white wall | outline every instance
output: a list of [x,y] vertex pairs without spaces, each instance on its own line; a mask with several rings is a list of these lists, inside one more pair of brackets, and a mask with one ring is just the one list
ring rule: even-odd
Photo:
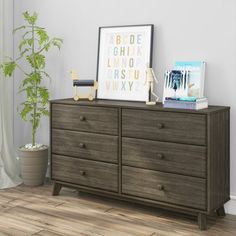
[[[210,104],[225,105],[231,106],[231,195],[235,197],[235,201],[231,201],[227,206],[228,212],[236,212],[236,166],[236,147],[235,143],[236,135],[236,60],[236,0],[101,0],[97,1],[91,0],[84,1],[80,0],[15,0],[15,27],[22,24],[21,13],[26,10],[39,12],[39,23],[47,28],[52,36],[61,36],[64,40],[64,45],[60,54],[54,49],[48,57],[48,71],[54,79],[50,86],[51,92],[51,98],[63,98],[73,96],[69,71],[73,68],[77,69],[81,78],[95,78],[96,72],[98,27],[108,25],[140,24],[149,23],[155,24],[154,56],[154,67],[160,80],[158,92],[161,96],[163,87],[163,73],[165,69],[171,68],[175,60],[203,60],[207,62],[206,86],[206,95],[209,99]],[[15,114],[15,146],[29,142],[30,130],[21,121]],[[38,138],[40,142],[48,143],[48,122],[45,118],[42,124]],[[18,72],[15,76],[15,93],[22,75]],[[20,102],[21,98],[18,94],[15,98],[15,107]],[[16,37],[15,44],[16,49],[18,40]]]

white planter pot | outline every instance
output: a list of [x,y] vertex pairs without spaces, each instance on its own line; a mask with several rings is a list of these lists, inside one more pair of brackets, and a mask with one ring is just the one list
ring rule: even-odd
[[37,150],[24,150],[18,149],[20,159],[21,173],[22,178],[25,185],[30,186],[38,186],[43,184],[45,179],[46,172],[48,163],[48,147],[45,147],[45,149]]

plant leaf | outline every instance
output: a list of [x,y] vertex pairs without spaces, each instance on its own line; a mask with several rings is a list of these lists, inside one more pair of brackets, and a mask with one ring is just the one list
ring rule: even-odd
[[16,63],[13,61],[9,61],[11,62],[6,62],[1,65],[1,67],[5,76],[7,77],[11,77],[16,67]]
[[53,38],[52,40],[52,44],[58,48],[60,51],[63,41],[63,40],[59,38]]
[[36,54],[35,57],[36,68],[39,69],[43,69],[45,66],[45,56],[40,54]]
[[37,28],[36,32],[39,37],[39,44],[41,45],[49,40],[49,37],[45,29]]
[[36,21],[37,21],[37,17],[38,17],[37,13],[35,11],[31,16],[28,11],[27,11],[23,13],[24,19],[31,25],[35,25]]
[[46,116],[50,116],[48,115],[50,114],[48,109],[44,107],[43,108],[39,108],[40,111],[42,115]]
[[47,88],[43,87],[39,87],[38,90],[41,98],[41,102],[43,106],[47,105],[49,101],[49,93]]
[[39,69],[43,69],[45,66],[45,56],[40,54],[32,54],[27,56],[26,55],[26,59],[33,68]]
[[20,113],[21,117],[23,121],[27,121],[27,115],[33,110],[33,106],[27,103],[23,103],[23,108]]

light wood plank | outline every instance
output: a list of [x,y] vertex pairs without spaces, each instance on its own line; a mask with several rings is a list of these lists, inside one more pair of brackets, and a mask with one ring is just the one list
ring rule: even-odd
[[229,236],[236,235],[236,216],[228,215],[224,218],[217,218],[216,215],[208,218],[208,230],[204,232],[200,232],[196,224],[196,217],[183,215],[176,213],[142,206],[135,204],[126,203],[83,193],[78,194],[78,191],[65,188],[62,188],[60,196],[51,196],[52,184],[46,184],[45,186],[34,188],[23,186],[8,190],[0,191],[0,199],[2,199],[0,206],[0,236],[81,236],[178,236],[196,236],[200,235],[209,236]]

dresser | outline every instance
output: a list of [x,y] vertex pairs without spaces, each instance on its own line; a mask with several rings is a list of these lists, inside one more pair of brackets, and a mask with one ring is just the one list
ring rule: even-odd
[[153,106],[148,106],[143,103],[132,102],[97,100],[92,102],[84,101],[76,102],[72,99],[52,100],[50,104],[51,116],[50,129],[51,151],[51,178],[54,182],[53,195],[58,195],[62,186],[73,187],[83,191],[117,199],[134,202],[181,212],[189,213],[197,216],[199,228],[203,230],[207,228],[206,217],[215,211],[220,216],[225,216],[224,203],[229,200],[229,144],[230,108],[221,106],[211,106],[207,109],[197,111],[165,108],[160,104]]

